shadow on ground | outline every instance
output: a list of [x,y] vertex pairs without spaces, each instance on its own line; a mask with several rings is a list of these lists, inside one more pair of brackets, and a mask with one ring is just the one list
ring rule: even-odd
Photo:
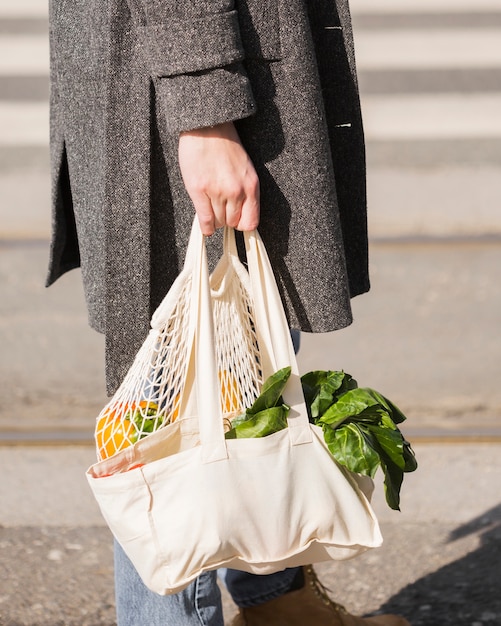
[[473,535],[477,535],[480,545],[477,549],[408,585],[382,605],[381,612],[401,613],[407,615],[414,626],[466,626],[501,625],[501,601],[500,584],[501,562],[501,504],[480,516],[450,532],[447,542],[452,543]]
[[[349,561],[318,564],[316,568],[322,582],[333,591],[329,594],[356,615],[390,612],[405,615],[414,626],[499,626],[501,622],[501,595],[498,590],[501,556],[501,504],[460,526],[437,522],[383,523],[384,546]],[[57,527],[24,527],[10,528],[0,527],[0,626],[115,626],[112,543],[109,531],[101,526],[73,528]],[[225,618],[229,621],[236,611],[227,593],[223,591]]]

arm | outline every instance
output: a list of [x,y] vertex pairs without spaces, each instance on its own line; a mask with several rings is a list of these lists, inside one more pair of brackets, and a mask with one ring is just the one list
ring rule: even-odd
[[255,113],[255,104],[249,81],[242,62],[245,56],[240,34],[239,20],[233,0],[185,0],[128,0],[143,53],[143,57],[154,83],[156,96],[163,110],[168,130],[179,134],[179,163],[186,188],[193,202],[204,234],[209,235],[217,228],[226,224],[242,230],[250,230],[258,226],[259,214],[259,185],[254,168],[242,145],[232,122]]
[[211,127],[182,132],[179,139],[179,161],[184,183],[195,207],[203,234],[212,235],[216,228],[227,225],[243,231],[256,229],[259,221],[259,182],[253,165],[241,143],[234,124],[230,122]]
[[255,113],[255,105],[249,81],[242,62],[245,56],[240,34],[239,20],[233,0],[186,0],[128,0],[145,60],[153,80],[157,99],[164,112],[164,117],[169,130],[179,134],[179,161],[184,183],[195,207],[203,233],[209,235],[225,224],[242,230],[256,229],[259,219],[259,183],[253,166],[241,143],[232,121]]

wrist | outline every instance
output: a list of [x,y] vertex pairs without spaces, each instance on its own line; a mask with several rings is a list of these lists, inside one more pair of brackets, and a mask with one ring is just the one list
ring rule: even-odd
[[179,136],[204,137],[208,138],[215,137],[227,137],[236,135],[236,130],[233,122],[226,122],[212,126],[204,127],[185,131],[181,131]]

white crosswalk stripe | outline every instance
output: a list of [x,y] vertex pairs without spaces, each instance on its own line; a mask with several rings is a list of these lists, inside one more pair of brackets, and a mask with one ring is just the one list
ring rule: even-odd
[[425,31],[408,29],[404,31],[382,30],[366,32],[360,31],[356,40],[356,52],[358,68],[362,70],[391,69],[446,69],[501,68],[501,28],[493,29],[468,28],[470,29],[436,29]]
[[26,35],[22,36],[10,35],[0,35],[0,76],[22,76],[26,75],[31,76],[40,74],[48,76],[49,68],[49,48],[48,37],[43,35]]
[[[425,33],[421,30],[381,30],[357,33],[356,44],[358,70],[392,69],[408,69],[501,68],[501,28],[485,29],[470,28],[453,30],[441,29],[429,31]],[[0,76],[9,75],[25,75],[48,74],[49,58],[49,47],[47,35],[0,35]]]
[[[360,74],[361,96],[368,155],[369,229],[371,237],[466,236],[501,234],[501,181],[498,170],[501,155],[501,0],[350,0],[354,21],[357,64]],[[50,177],[48,171],[49,112],[47,99],[49,74],[49,52],[47,30],[47,2],[43,0],[0,0],[0,237],[49,237]],[[27,178],[30,182],[21,195],[19,181]]]
[[[366,135],[369,141],[386,140],[427,140],[442,139],[453,140],[458,138],[471,139],[501,139],[501,93],[499,94],[486,94],[402,95],[388,97],[372,95],[365,96],[362,101]],[[2,126],[0,145],[7,146],[47,145],[48,141],[49,109],[46,103],[0,103],[0,118]]]
[[419,13],[468,13],[499,12],[500,8],[500,4],[499,0],[350,0],[350,5],[352,14],[368,13],[373,14],[400,13],[406,14]]
[[[501,0],[377,0],[351,0],[353,14],[368,16],[387,13],[407,14],[410,18],[409,28],[361,28],[355,32],[357,62],[360,72],[402,72],[446,70],[501,70],[501,27],[441,28],[428,29],[412,27],[412,15],[422,13],[464,13],[501,12]],[[430,94],[361,93],[367,140],[372,141],[394,141],[420,139],[442,139],[501,138],[501,84],[499,90],[472,94],[434,92]],[[49,53],[47,36],[42,34],[0,34],[0,83],[15,77],[48,76]],[[47,102],[3,102],[0,91],[0,146],[19,145],[45,145],[48,141],[48,119]],[[47,4],[38,0],[19,0],[8,2],[4,1],[0,9],[0,19],[46,17]]]
[[465,139],[501,139],[501,93],[487,94],[395,95],[391,97],[373,96],[365,96],[362,101],[366,134],[370,140],[453,140],[458,138]]
[[0,7],[0,19],[5,18],[30,18],[37,17],[46,18],[48,11],[48,2],[45,0],[2,0]]
[[0,146],[42,146],[48,144],[49,136],[49,108],[47,103],[14,102],[16,103],[0,102],[0,121],[2,128],[0,140]]
[[[362,13],[406,13],[427,12],[437,13],[456,12],[487,12],[500,10],[499,0],[368,0],[351,0],[350,5],[353,14]],[[4,0],[0,6],[0,18],[7,17],[31,17],[35,16],[46,17],[47,11],[47,2],[43,0]]]

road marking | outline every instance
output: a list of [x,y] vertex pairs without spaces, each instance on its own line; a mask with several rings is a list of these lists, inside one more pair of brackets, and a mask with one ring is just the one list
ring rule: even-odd
[[351,0],[350,5],[352,14],[367,13],[375,14],[394,13],[438,13],[477,13],[497,11],[501,11],[500,0]]
[[[453,13],[462,12],[487,12],[500,10],[500,0],[370,0],[351,0],[350,4],[352,13],[410,13],[429,12],[438,13],[449,12]],[[47,2],[40,0],[17,0],[8,2],[4,0],[0,7],[0,18],[34,17],[47,16],[48,12]]]
[[0,75],[14,75],[18,76],[40,74],[48,75],[49,71],[49,45],[48,36],[36,35],[25,36],[3,35],[0,38]]
[[[501,67],[501,28],[477,29],[456,28],[452,30],[444,29],[434,30],[412,29],[396,30],[358,31],[356,39],[357,67],[362,70],[385,69],[449,69],[490,68]],[[49,74],[49,44],[48,37],[44,35],[0,35],[0,75],[20,75]]]
[[[356,42],[357,64],[360,70],[389,69],[449,69],[492,68],[501,67],[501,29],[457,29],[451,30],[394,30],[360,31],[357,35]],[[48,37],[41,35],[22,36],[4,35],[0,37],[0,75],[20,75],[49,74],[49,44]]]
[[7,102],[0,102],[0,146],[32,146],[47,145],[49,140],[49,103]]
[[[487,239],[495,245],[501,244],[501,213],[499,209],[501,194],[501,179],[498,165],[493,164],[474,167],[461,165],[457,166],[442,162],[442,167],[415,168],[395,167],[388,166],[369,168],[368,175],[369,230],[373,238],[400,237],[414,238],[421,237],[482,237],[482,244],[487,246]],[[388,189],[392,190],[390,199]]]
[[492,29],[416,30],[379,30],[374,32],[360,31],[356,38],[356,55],[358,68],[366,70],[383,69],[455,69],[490,68],[501,67],[501,29]]
[[382,96],[376,95],[362,97],[362,105],[366,135],[369,140],[425,140],[501,138],[501,92],[486,94],[421,94]]
[[48,17],[48,2],[43,0],[3,0],[0,6],[0,19],[3,18]]
[[[367,140],[409,140],[486,139],[501,138],[501,92],[487,94],[421,94],[382,96],[376,95],[367,95],[361,99]],[[49,134],[49,112],[47,103],[7,102],[0,102],[0,146],[8,146],[47,145]]]

